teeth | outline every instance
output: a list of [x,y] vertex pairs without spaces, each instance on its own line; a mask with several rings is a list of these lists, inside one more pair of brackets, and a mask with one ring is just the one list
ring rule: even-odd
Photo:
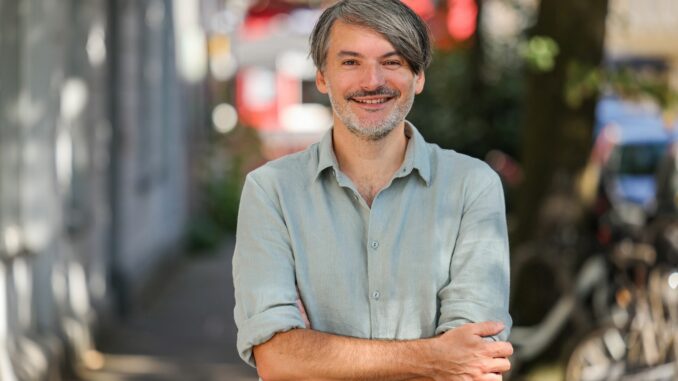
[[388,100],[384,98],[380,99],[372,100],[355,100],[360,103],[371,104],[377,104],[384,103]]

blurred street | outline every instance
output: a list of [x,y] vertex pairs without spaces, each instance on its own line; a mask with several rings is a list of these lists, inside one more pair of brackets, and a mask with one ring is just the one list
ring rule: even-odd
[[233,249],[232,237],[215,252],[196,256],[184,256],[160,276],[157,284],[139,308],[117,326],[104,330],[99,350],[104,354],[103,368],[97,371],[84,371],[81,380],[101,381],[116,380],[185,380],[206,381],[215,380],[248,381],[257,380],[256,372],[239,359],[235,348],[236,330],[233,321],[233,289],[231,277],[231,256]]
[[[259,378],[237,355],[231,261],[245,175],[267,162],[308,147],[332,128],[338,114],[316,83],[318,71],[309,53],[309,38],[323,10],[338,0],[0,0],[0,381],[216,380],[253,381]],[[403,0],[429,27],[434,58],[407,118],[428,142],[486,162],[501,177],[510,245],[510,309],[513,325],[509,340],[515,348],[510,381],[678,380],[678,76],[678,25],[678,0]],[[254,221],[266,241],[266,220]],[[365,88],[364,78],[351,83]]]

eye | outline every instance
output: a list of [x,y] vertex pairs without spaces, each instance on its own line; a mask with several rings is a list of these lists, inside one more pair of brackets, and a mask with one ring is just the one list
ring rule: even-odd
[[358,64],[357,60],[349,59],[351,60],[346,60],[342,61],[342,65],[345,66],[353,66]]
[[389,67],[394,67],[394,68],[402,66],[402,62],[399,60],[387,60],[389,61],[385,61],[384,64]]

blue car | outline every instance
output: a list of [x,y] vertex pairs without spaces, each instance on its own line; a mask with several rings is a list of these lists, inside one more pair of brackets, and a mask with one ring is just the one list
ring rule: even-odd
[[641,207],[647,213],[652,213],[655,207],[656,181],[657,169],[669,146],[678,140],[678,123],[669,124],[664,120],[658,107],[652,104],[632,102],[612,96],[606,96],[599,101],[596,112],[596,148],[602,168],[603,184],[607,197],[613,202],[631,203]]

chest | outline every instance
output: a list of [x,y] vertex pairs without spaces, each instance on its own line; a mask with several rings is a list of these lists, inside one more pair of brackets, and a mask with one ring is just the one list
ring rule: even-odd
[[359,194],[365,201],[368,206],[371,207],[373,202],[380,190],[386,187],[389,181],[390,181],[390,177],[377,178],[371,177],[367,177],[363,178],[359,178],[354,181],[355,187]]
[[411,184],[400,180],[377,194],[369,209],[357,196],[353,190],[344,188],[312,193],[305,208],[295,208],[288,213],[287,220],[291,247],[294,254],[297,282],[318,295],[343,295],[347,298],[362,298],[376,291],[391,292],[401,298],[408,294],[412,297],[424,289],[430,293],[449,283],[449,267],[461,220],[461,204],[448,199],[443,193],[430,192],[428,188],[416,187],[408,189]]

